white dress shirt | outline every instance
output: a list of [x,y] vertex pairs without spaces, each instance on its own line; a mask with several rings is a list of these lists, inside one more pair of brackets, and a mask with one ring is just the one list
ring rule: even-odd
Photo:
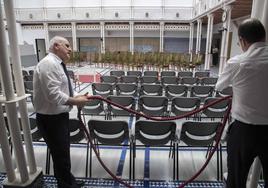
[[268,45],[263,42],[258,42],[251,45],[246,52],[243,53],[228,60],[227,64],[222,73],[219,77],[218,81],[216,85],[216,90],[220,91],[232,84],[233,91],[232,112],[233,118],[242,122],[250,124],[256,124],[260,125],[263,124],[268,125],[268,61]]
[[33,101],[36,112],[42,114],[48,114],[52,115],[54,114],[58,114],[70,111],[72,107],[69,105],[65,105],[69,97],[69,89],[67,77],[65,73],[61,64],[62,60],[59,57],[52,53],[50,53],[37,64],[34,74],[33,83]]

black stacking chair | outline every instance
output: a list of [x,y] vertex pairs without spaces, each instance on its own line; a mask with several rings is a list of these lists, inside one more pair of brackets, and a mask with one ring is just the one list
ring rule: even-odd
[[108,83],[93,83],[92,85],[92,89],[93,95],[99,95],[106,98],[109,95],[113,95],[113,85]]
[[[197,109],[200,107],[200,98],[196,97],[173,97],[171,101],[171,111],[170,116],[179,116],[187,113]],[[191,116],[194,117],[198,117],[195,115]],[[190,118],[185,118],[188,119]]]
[[138,78],[142,76],[142,72],[140,71],[127,71],[127,75],[130,76],[134,76],[138,77]]
[[[172,152],[173,160],[173,179],[175,179],[175,174],[177,166],[176,159],[177,158],[176,153],[177,138],[176,133],[176,123],[172,121],[156,121],[140,120],[136,122],[135,127],[135,133],[133,145],[133,179],[135,179],[135,166],[136,150],[137,146],[142,147],[169,147]],[[140,141],[142,145],[138,145],[136,141]],[[169,157],[171,156],[170,154]]]
[[158,77],[158,71],[144,71],[144,76],[151,76]]
[[[89,120],[88,122],[88,126],[91,138],[93,139],[94,143],[94,147],[96,147],[98,152],[98,154],[100,154],[99,147],[99,145],[120,146],[129,146],[130,148],[130,155],[129,159],[130,159],[129,177],[131,178],[132,174],[132,168],[131,170],[132,164],[132,143],[129,139],[129,132],[128,123],[125,121],[116,121],[108,120],[104,121],[98,120]],[[88,149],[87,152],[87,158],[90,157],[89,164],[89,177],[92,177],[92,149],[93,145],[87,146],[90,147],[90,154],[88,154]],[[86,165],[86,178],[88,175],[88,162]]]
[[[183,142],[188,147],[206,147],[210,150],[210,146],[215,142],[216,137],[218,133],[218,130],[222,123],[218,122],[204,122],[194,121],[190,121],[188,122],[184,122],[182,125],[181,133],[180,135],[179,142]],[[219,164],[222,162],[221,157],[221,146],[220,149],[217,149],[217,177],[219,181],[222,171],[220,167],[223,165]],[[180,143],[178,147],[183,147]],[[177,172],[177,175],[179,175],[179,172]]]
[[116,85],[116,93],[117,95],[132,96],[137,96],[138,91],[137,88],[137,84],[124,83],[120,83]]
[[194,77],[198,78],[209,77],[210,77],[210,72],[208,71],[197,71],[194,73]]
[[146,95],[147,96],[162,96],[163,88],[162,90],[162,85],[158,84],[142,84],[140,90],[140,96]]
[[[130,96],[108,96],[107,99],[113,102],[130,109],[135,110],[135,101],[134,97]],[[108,109],[108,114],[109,118],[115,117],[118,116],[128,116],[132,114],[128,112],[110,104],[109,103],[107,107]]]
[[143,113],[144,114],[151,116],[166,116],[168,115],[167,110],[168,102],[168,98],[164,96],[141,96],[138,103],[139,109],[139,111]]
[[117,70],[119,71],[113,70],[115,71],[110,71],[110,75],[113,76],[115,76],[119,78],[120,77],[126,74],[124,73],[126,72],[122,71]]
[[161,77],[168,76],[176,76],[176,72],[174,71],[163,71],[161,72],[160,73]]
[[178,75],[176,76],[181,77],[193,77],[193,72],[191,71],[182,71],[178,72]]
[[184,85],[167,85],[165,89],[165,94],[170,100],[174,97],[187,97],[188,87]]

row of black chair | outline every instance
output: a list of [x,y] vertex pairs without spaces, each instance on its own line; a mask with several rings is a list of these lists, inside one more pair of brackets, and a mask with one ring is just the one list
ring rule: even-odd
[[173,84],[178,85],[176,84],[193,85],[214,85],[217,83],[217,79],[219,78],[213,77],[204,77],[200,78],[196,77],[184,77],[168,76],[164,76],[159,80],[157,76],[144,76],[140,77],[134,76],[122,76],[118,78],[119,77],[113,76],[102,76],[101,75],[100,80],[102,83],[109,83],[114,85],[118,83],[128,83],[139,84],[137,83],[145,84],[143,83],[152,84],[157,84],[161,83],[163,85]]
[[[99,95],[105,97],[109,95],[113,95],[114,93],[114,87],[116,91],[116,95],[138,96],[139,95],[161,96],[163,95],[163,91],[165,91],[165,95],[170,99],[173,97],[182,96],[188,96],[188,91],[190,92],[190,96],[195,96],[203,98],[208,97],[214,96],[214,88],[213,86],[199,85],[195,86],[179,85],[175,85],[171,84],[164,87],[162,85],[158,84],[141,84],[140,88],[139,86],[140,85],[128,83],[130,84],[120,83],[114,85],[106,83],[93,83],[92,86],[92,91],[93,95]],[[216,93],[216,96],[232,95],[232,88],[230,87],[220,92]]]
[[[171,103],[168,102],[168,98],[164,96],[143,96],[138,99],[137,104],[134,97],[130,96],[108,96],[107,99],[124,107],[133,110],[135,110],[148,116],[155,116],[164,117],[175,116],[179,116],[197,109],[201,106],[201,99],[198,97],[174,97],[171,101]],[[92,100],[85,105],[82,110],[83,114],[84,122],[86,122],[85,117],[87,115],[104,115],[106,119],[111,119],[116,116],[130,116],[131,113],[114,106],[108,103],[106,108],[102,100]],[[222,101],[221,103],[215,104],[209,108],[206,109],[201,113],[191,116],[191,118],[195,118],[199,119],[204,118],[209,118],[213,120],[216,118],[223,118],[227,110],[228,105],[227,101]],[[204,105],[209,104],[220,98],[214,97],[208,97],[204,99]]]
[[[110,145],[129,146],[129,179],[135,179],[135,163],[137,147],[169,147],[172,154],[168,156],[173,158],[173,179],[179,179],[179,147],[183,146],[198,147],[210,147],[214,142],[221,124],[218,122],[198,122],[192,121],[183,123],[181,129],[180,136],[177,135],[176,130],[176,123],[172,121],[157,122],[155,121],[140,120],[135,123],[135,134],[130,134],[127,122],[123,121],[97,120],[88,120],[88,127],[91,137],[96,141],[90,147],[89,176],[92,177],[92,146],[97,147],[101,145]],[[217,177],[219,180],[223,170],[220,167],[221,160],[219,156],[220,149],[217,149]]]
[[124,75],[140,77],[143,76],[154,76],[158,77],[160,75],[161,77],[166,76],[170,76],[187,77],[208,77],[210,76],[210,72],[208,71],[194,71],[196,72],[188,71],[178,71],[180,72],[172,71],[161,71],[160,73],[157,71],[144,71],[143,73],[140,71],[127,71],[125,75],[125,71],[117,70],[112,70],[114,71],[110,71],[110,75],[112,75],[118,77],[124,76]]
[[[210,147],[215,141],[219,129],[220,123],[216,122],[209,122],[189,121],[183,123],[179,135],[176,129],[176,123],[172,121],[157,122],[153,121],[143,120],[136,121],[135,125],[135,129],[129,127],[127,122],[119,120],[118,121],[110,120],[89,120],[87,123],[91,138],[94,140],[93,145],[89,145],[87,141],[87,152],[85,161],[86,165],[85,174],[86,176],[92,177],[92,160],[93,156],[92,151],[92,147],[96,147],[99,148],[100,145],[121,146],[129,146],[129,179],[135,179],[135,164],[137,148],[144,147],[169,147],[172,155],[168,156],[173,158],[173,179],[179,179],[179,147]],[[85,135],[80,127],[81,123],[76,119],[70,119],[69,123],[70,127],[70,138],[71,144],[81,143],[81,141],[85,140]],[[34,118],[30,118],[30,125],[33,141],[38,142],[42,141],[42,138],[37,128],[36,122]],[[222,174],[221,163],[221,146],[217,151],[217,177],[220,178]],[[46,172],[48,175],[50,171],[50,153],[47,149]],[[99,155],[101,150],[97,149]],[[136,130],[133,132],[129,129]]]

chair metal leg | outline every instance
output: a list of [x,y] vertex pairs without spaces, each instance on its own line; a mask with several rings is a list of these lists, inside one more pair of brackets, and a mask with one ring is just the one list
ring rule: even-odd
[[90,158],[89,171],[89,176],[91,179],[92,175],[92,145],[90,145]]
[[46,174],[50,174],[50,151],[48,147],[47,148],[46,161],[46,171],[45,172]]
[[135,165],[136,151],[136,146],[134,142],[133,144],[133,172],[132,177],[133,175],[133,180],[135,180]]
[[132,176],[132,145],[130,142],[129,149],[130,154],[129,158],[130,156],[129,167],[129,180],[131,180]]
[[177,142],[176,146],[177,160],[177,165],[176,163],[177,167],[177,180],[179,180],[179,146]]
[[89,142],[87,145],[86,159],[86,166],[85,173],[85,177],[88,177],[88,162],[89,148]]

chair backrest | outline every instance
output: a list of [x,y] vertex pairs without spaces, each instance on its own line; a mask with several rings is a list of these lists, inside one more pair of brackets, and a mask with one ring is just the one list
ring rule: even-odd
[[165,89],[165,93],[168,98],[171,99],[174,97],[187,97],[188,87],[184,85],[167,85]]
[[34,70],[29,70],[29,75],[33,75],[34,74]]
[[69,119],[69,123],[70,139],[70,143],[73,144],[78,143],[85,139],[86,138],[83,129],[81,129],[81,122],[77,119]]
[[25,75],[24,78],[25,81],[33,81],[33,75]]
[[175,85],[179,84],[179,78],[175,76],[164,76],[162,77],[161,78],[161,84],[164,86],[172,84]]
[[26,93],[28,93],[32,94],[33,92],[33,81],[24,81],[24,84]]
[[101,82],[104,83],[116,84],[117,82],[117,77],[115,76],[101,76],[100,79]]
[[90,100],[83,106],[82,111],[84,115],[98,115],[102,113],[103,111],[104,113],[104,108],[103,101],[101,100],[94,99],[96,100]]
[[153,76],[143,76],[140,78],[141,84],[147,83],[145,84],[155,84],[159,83],[158,78],[159,77]]
[[113,70],[115,71],[110,71],[110,75],[113,76],[120,77],[126,74],[125,73],[124,71],[118,71],[120,70],[117,71]]
[[175,114],[176,116],[186,114],[184,113],[190,112],[194,110],[199,108],[200,106],[200,98],[196,97],[175,97],[172,99],[171,106],[171,113]]
[[121,84],[117,84],[116,87],[116,94],[119,95],[135,96],[137,96],[137,84],[125,83],[119,83]]
[[178,72],[178,77],[192,77],[193,76],[193,72],[191,71],[180,71],[182,72]]
[[200,78],[200,84],[202,85],[206,85],[215,86],[217,82],[218,78],[216,77],[202,77],[204,78]]
[[233,95],[233,91],[231,86],[230,86],[226,88],[221,91],[217,91],[217,92],[216,96],[219,97],[225,97],[226,96]]
[[[134,97],[130,96],[108,96],[107,99],[113,102],[130,109],[135,110],[135,101]],[[108,112],[111,116],[112,115],[126,116],[130,115],[130,113],[126,111],[121,109],[121,108],[116,107],[110,104],[108,104]]]
[[151,96],[162,96],[162,90],[163,92],[162,85],[158,84],[142,84],[140,90],[140,96],[144,95]]
[[[226,112],[227,112],[228,106],[228,100],[225,100],[211,106],[212,107],[206,108],[203,112],[203,114],[207,116],[205,117],[214,118],[223,118]],[[208,105],[208,104],[217,100],[221,98],[213,97],[209,97],[205,99],[204,104],[204,105]]]
[[172,121],[152,121],[144,120],[140,120],[135,123],[135,138],[147,146],[153,146],[164,145],[168,143],[170,141],[175,141],[176,137],[175,135],[176,129],[176,123]]
[[153,76],[158,77],[158,71],[144,71],[144,76]]
[[112,95],[113,93],[113,85],[108,83],[93,83],[92,86],[92,91],[93,95],[99,95],[103,97],[107,97],[108,95]]
[[180,82],[181,80],[181,84],[186,85],[194,85],[198,84],[198,78],[192,77],[181,77]]
[[210,72],[208,71],[197,71],[194,73],[194,77],[198,78],[209,77],[210,77]]
[[220,127],[221,123],[219,122],[208,122],[192,121],[188,121],[190,122],[185,122],[182,124],[182,128],[180,138],[181,142],[182,141],[189,146],[208,146],[214,142],[217,134],[218,128]]
[[205,98],[210,97],[212,96],[214,89],[214,87],[210,86],[194,86],[191,88],[191,92],[190,96],[193,97],[197,97],[201,98],[201,100],[202,102]]
[[142,76],[142,72],[140,71],[127,71],[127,75],[130,76],[134,76],[141,77]]
[[167,115],[167,111],[168,101],[167,97],[161,96],[141,96],[139,100],[139,111],[147,115],[154,116],[165,116]]
[[118,145],[122,144],[125,140],[129,138],[129,134],[128,123],[124,121],[119,121],[107,120],[101,121],[103,120],[89,120],[88,122],[88,126],[90,133],[90,134],[93,139],[97,139],[97,141],[103,144],[112,145]]
[[40,141],[42,138],[42,136],[37,126],[37,123],[35,118],[31,118],[30,116],[29,120],[30,124],[30,129],[32,137],[32,140],[36,142]]
[[161,77],[166,76],[176,76],[176,72],[174,71],[162,71],[161,73],[160,71]]
[[136,76],[121,76],[120,78],[120,82],[123,83],[128,83],[137,84],[139,80],[140,79]]

